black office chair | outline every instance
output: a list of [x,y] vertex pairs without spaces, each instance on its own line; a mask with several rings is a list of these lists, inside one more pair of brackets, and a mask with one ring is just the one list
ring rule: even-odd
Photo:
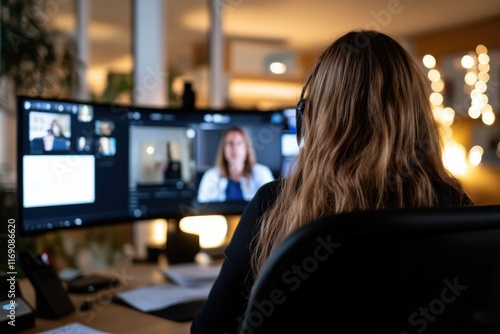
[[390,333],[398,334],[417,333],[500,333],[500,205],[470,207],[410,209],[357,212],[323,217],[303,227],[290,235],[269,258],[255,284],[241,328],[241,333]]

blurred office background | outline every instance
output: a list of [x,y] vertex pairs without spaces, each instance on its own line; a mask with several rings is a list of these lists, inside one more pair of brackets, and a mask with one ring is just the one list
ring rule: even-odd
[[[436,117],[442,126],[447,168],[461,177],[477,204],[500,204],[500,43],[500,8],[498,0],[418,0],[335,0],[53,0],[27,1],[1,0],[2,38],[0,108],[0,187],[8,194],[15,190],[16,170],[15,94],[98,101],[102,102],[161,106],[180,106],[185,83],[190,83],[196,94],[196,108],[256,108],[264,110],[294,106],[316,56],[335,38],[351,29],[366,28],[379,30],[397,39],[414,57],[428,77],[433,92],[430,97]],[[120,245],[133,234],[127,224],[123,229],[124,238],[114,242]],[[2,196],[2,210],[12,206],[12,196]],[[77,232],[91,235],[94,231]]]

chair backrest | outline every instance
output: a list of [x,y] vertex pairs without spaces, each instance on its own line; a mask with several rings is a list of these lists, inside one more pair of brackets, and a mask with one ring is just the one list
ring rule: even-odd
[[270,256],[256,282],[239,333],[392,333],[396,334],[423,333],[499,333],[500,313],[500,205],[470,207],[406,209],[354,212],[323,217],[297,230],[282,242]]

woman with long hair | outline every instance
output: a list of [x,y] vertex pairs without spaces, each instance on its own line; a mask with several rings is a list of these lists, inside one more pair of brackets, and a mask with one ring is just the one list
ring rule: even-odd
[[273,174],[268,167],[257,162],[256,155],[250,138],[245,130],[239,126],[234,126],[225,130],[219,143],[215,164],[215,166],[209,169],[204,173],[199,185],[197,199],[198,203],[213,202],[240,201],[250,201],[260,187],[266,183],[274,180]]
[[269,183],[261,188],[245,210],[231,241],[225,251],[226,257],[219,275],[206,302],[194,319],[191,329],[191,333],[237,333],[253,283],[269,255],[284,238],[300,227],[325,215],[354,211],[417,207],[473,205],[460,182],[445,169],[441,156],[442,144],[429,102],[428,83],[417,65],[406,51],[391,37],[375,31],[362,30],[349,32],[329,45],[319,57],[311,72],[298,105],[298,138],[301,147],[292,169],[286,178]]

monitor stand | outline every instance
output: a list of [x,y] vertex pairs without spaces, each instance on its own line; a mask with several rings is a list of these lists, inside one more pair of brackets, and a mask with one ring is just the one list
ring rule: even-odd
[[[184,232],[180,230],[178,219],[167,219],[165,225],[165,232],[166,236],[164,245],[160,246],[148,244],[148,240],[149,232],[152,228],[153,221],[137,221],[134,227],[134,245],[137,255],[133,260],[134,263],[157,263],[161,255],[165,255],[169,264],[173,264],[195,262],[195,257],[200,251],[199,235]],[[144,255],[144,250],[146,251]]]
[[167,239],[165,249],[166,258],[169,264],[190,263],[195,262],[195,257],[200,251],[199,235],[196,234],[186,233],[180,230],[178,223],[174,224],[169,222],[167,233]]

